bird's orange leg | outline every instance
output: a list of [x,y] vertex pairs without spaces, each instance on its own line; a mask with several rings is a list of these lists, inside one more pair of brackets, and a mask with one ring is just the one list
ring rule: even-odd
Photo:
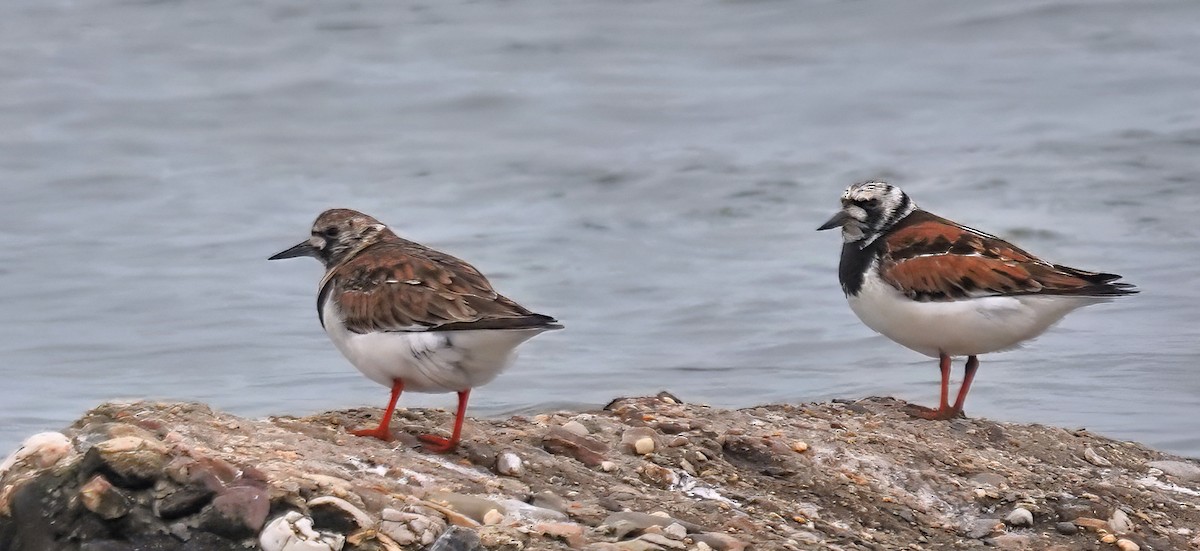
[[[940,400],[938,410],[911,404],[906,408],[907,413],[912,416],[932,420],[944,420],[952,418],[957,415],[957,411],[953,410],[948,403],[949,385],[951,370],[951,357],[945,354],[939,354],[939,366],[941,374]],[[960,399],[965,398],[965,393],[960,390]],[[964,381],[969,384],[970,379]]]
[[968,359],[965,368],[965,375],[955,402],[952,408],[953,416],[957,416],[962,413],[963,407],[972,382],[979,365],[977,356],[971,355]]
[[458,392],[458,405],[452,434],[449,440],[443,437],[430,434],[422,435],[418,438],[425,443],[424,448],[435,453],[446,453],[455,449],[459,442],[463,423],[470,393],[470,389]]
[[403,380],[395,379],[392,386],[390,399],[379,425],[375,428],[371,429],[360,429],[351,431],[351,435],[373,437],[385,441],[391,441],[392,437],[389,430],[390,421],[393,415],[396,404],[404,388]]

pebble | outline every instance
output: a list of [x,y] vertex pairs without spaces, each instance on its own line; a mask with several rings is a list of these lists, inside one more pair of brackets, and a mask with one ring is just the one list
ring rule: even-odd
[[[203,511],[200,526],[206,530],[233,539],[239,539],[251,536],[261,530],[270,511],[269,495],[265,488],[248,486],[235,486],[227,489],[212,500],[211,505]],[[306,516],[308,524],[312,524],[312,519]]]
[[428,549],[428,551],[471,551],[482,550],[481,541],[478,533],[474,530],[457,527],[452,527],[443,533]]
[[590,434],[589,429],[581,423],[575,420],[570,420],[562,425],[562,428],[570,432],[579,436],[586,436]]
[[1183,481],[1194,482],[1200,481],[1200,465],[1182,461],[1165,460],[1161,461],[1153,461],[1146,464],[1148,467],[1155,468],[1170,476],[1178,478]]
[[115,476],[113,482],[119,486],[137,488],[148,486],[159,476],[167,462],[167,448],[161,443],[135,436],[122,436],[98,443],[89,453],[98,453],[100,458],[109,468]]
[[524,467],[521,458],[513,452],[506,451],[501,453],[497,456],[495,468],[498,474],[515,478],[520,478],[524,473]]
[[655,444],[653,438],[646,437],[637,440],[634,444],[634,451],[640,455],[645,455],[653,452],[655,448]]
[[120,490],[116,488],[106,479],[101,475],[94,475],[79,491],[80,500],[85,508],[106,520],[113,520],[129,514],[131,504],[129,498]]
[[809,448],[809,446],[806,442],[802,441],[794,441],[792,444],[792,450],[798,453],[802,453],[806,452]]
[[1100,538],[1101,543],[1112,544],[1117,541],[1117,537],[1111,534],[1106,534]]
[[607,472],[614,472],[617,468],[617,464],[612,461],[605,460],[601,462],[599,466],[602,471]]
[[657,447],[656,437],[657,433],[652,429],[648,427],[630,427],[623,432],[621,439],[621,447],[623,451],[635,453],[639,455],[645,455],[654,451]]
[[1117,548],[1121,551],[1140,551],[1140,546],[1136,543],[1128,539],[1123,538],[1116,541]]
[[484,514],[482,520],[482,524],[487,525],[496,525],[503,521],[504,517],[503,513],[496,509],[491,509]]
[[1016,507],[1010,514],[1005,517],[1005,522],[1010,526],[1018,527],[1021,526],[1031,526],[1034,520],[1032,512],[1022,507]]
[[1003,531],[1003,523],[996,519],[977,519],[963,526],[963,533],[968,537],[974,539],[981,539],[986,537],[999,530]]
[[1087,461],[1092,464],[1101,467],[1111,467],[1112,463],[1108,460],[1100,455],[1091,447],[1087,447],[1084,451],[1084,456]]
[[684,526],[678,523],[671,523],[663,529],[664,535],[673,539],[680,540],[684,539],[687,535],[688,531]]
[[1059,534],[1066,535],[1073,535],[1078,532],[1078,528],[1074,522],[1059,522],[1055,524],[1055,529]]
[[588,467],[594,467],[600,465],[604,460],[604,455],[608,450],[608,446],[604,443],[587,436],[580,436],[560,427],[552,427],[543,438],[542,447],[551,454],[571,456]]
[[1108,521],[1108,525],[1112,532],[1116,534],[1125,534],[1132,531],[1132,521],[1124,511],[1118,508],[1114,510]]

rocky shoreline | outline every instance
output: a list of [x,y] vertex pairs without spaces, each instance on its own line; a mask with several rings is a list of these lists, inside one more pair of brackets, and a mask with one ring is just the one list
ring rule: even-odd
[[374,423],[381,411],[366,409],[330,412],[303,418],[244,419],[192,403],[101,404],[61,433],[35,434],[0,466],[0,551],[80,550],[84,551],[265,549],[269,551],[462,550],[583,549],[593,550],[952,549],[1165,550],[1200,549],[1200,463],[1082,431],[972,419],[932,422],[908,418],[900,401],[885,398],[727,410],[686,403],[664,392],[658,396],[618,399],[599,411],[550,413],[499,420],[468,420],[461,448],[446,456],[423,452],[413,435],[443,428],[451,415],[440,410],[401,410],[395,419],[396,442],[350,436],[345,429]]

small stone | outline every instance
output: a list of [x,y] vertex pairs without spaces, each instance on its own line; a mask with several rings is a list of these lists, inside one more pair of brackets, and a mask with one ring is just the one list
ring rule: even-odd
[[1055,524],[1055,529],[1059,534],[1066,535],[1073,535],[1078,532],[1078,528],[1074,522],[1059,522]]
[[687,528],[678,523],[671,523],[663,529],[664,535],[676,540],[683,540],[688,534]]
[[994,533],[1003,531],[1003,523],[996,519],[977,519],[966,524],[962,529],[962,533],[968,537],[974,539],[982,539]]
[[617,468],[617,464],[612,461],[605,460],[601,462],[599,466],[602,471],[607,472],[614,472]]
[[1131,532],[1133,527],[1131,520],[1125,512],[1118,508],[1113,510],[1113,512],[1108,521],[1108,525],[1111,531],[1116,534],[1125,534]]
[[645,455],[654,451],[657,447],[657,434],[652,428],[641,426],[643,427],[632,427],[625,430],[622,435],[620,444],[622,450],[628,453],[636,453],[639,455]]
[[[269,513],[270,505],[268,492],[264,488],[245,486],[230,487],[211,501],[211,507],[203,511],[200,526],[206,530],[231,539],[239,539],[251,536],[261,530]],[[305,517],[310,526],[313,520],[309,517]]]
[[1178,478],[1183,481],[1192,482],[1200,481],[1200,465],[1182,461],[1165,460],[1163,461],[1153,461],[1146,464],[1149,467],[1158,469],[1167,475]]
[[1112,463],[1108,460],[1100,455],[1091,447],[1086,447],[1084,451],[1084,456],[1087,461],[1092,464],[1099,467],[1111,467]]
[[1121,551],[1140,551],[1140,546],[1136,543],[1128,539],[1123,538],[1117,540],[1116,543],[1117,548]]
[[637,440],[634,444],[634,451],[640,455],[645,455],[653,452],[655,448],[654,439],[647,437]]
[[570,432],[579,436],[586,436],[590,434],[590,431],[581,423],[575,420],[570,420],[562,425],[562,428]]
[[482,524],[487,525],[496,525],[503,521],[504,517],[503,513],[496,509],[491,509],[484,514],[482,520]]
[[668,447],[676,448],[688,445],[691,441],[685,436],[680,435],[672,438],[668,443]]
[[111,520],[119,518],[129,513],[130,509],[130,499],[101,475],[94,475],[79,491],[80,500],[85,508],[106,520]]
[[599,466],[604,460],[604,454],[609,450],[607,445],[588,436],[579,436],[560,427],[552,427],[542,441],[542,447],[547,451],[553,454],[572,457],[589,467]]
[[1022,507],[1016,507],[1010,514],[1005,517],[1005,522],[1010,526],[1018,527],[1023,526],[1029,526],[1033,525],[1033,517],[1032,512]]
[[806,452],[809,448],[809,446],[806,442],[802,441],[794,441],[791,446],[793,451],[798,453],[802,453]]
[[1116,536],[1110,534],[1106,534],[1100,538],[1101,543],[1111,544],[1115,543],[1117,540]]
[[521,458],[513,452],[506,451],[501,453],[497,456],[495,468],[497,473],[502,475],[516,478],[520,478],[524,472],[524,467]]
[[483,549],[479,536],[475,530],[457,527],[450,527],[429,547],[428,551],[475,551]]
[[113,476],[112,482],[119,486],[136,489],[148,487],[162,472],[167,462],[167,448],[161,443],[135,436],[122,436],[98,443],[88,453],[97,453],[102,461],[108,468]]

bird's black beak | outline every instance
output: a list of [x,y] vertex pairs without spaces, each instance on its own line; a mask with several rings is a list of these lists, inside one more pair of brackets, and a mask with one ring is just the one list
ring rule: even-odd
[[844,226],[851,218],[844,210],[838,212],[822,225],[816,229],[822,231]]
[[275,260],[293,258],[303,256],[307,256],[318,257],[318,250],[307,240],[306,240],[286,250],[280,252],[268,258],[268,260]]

